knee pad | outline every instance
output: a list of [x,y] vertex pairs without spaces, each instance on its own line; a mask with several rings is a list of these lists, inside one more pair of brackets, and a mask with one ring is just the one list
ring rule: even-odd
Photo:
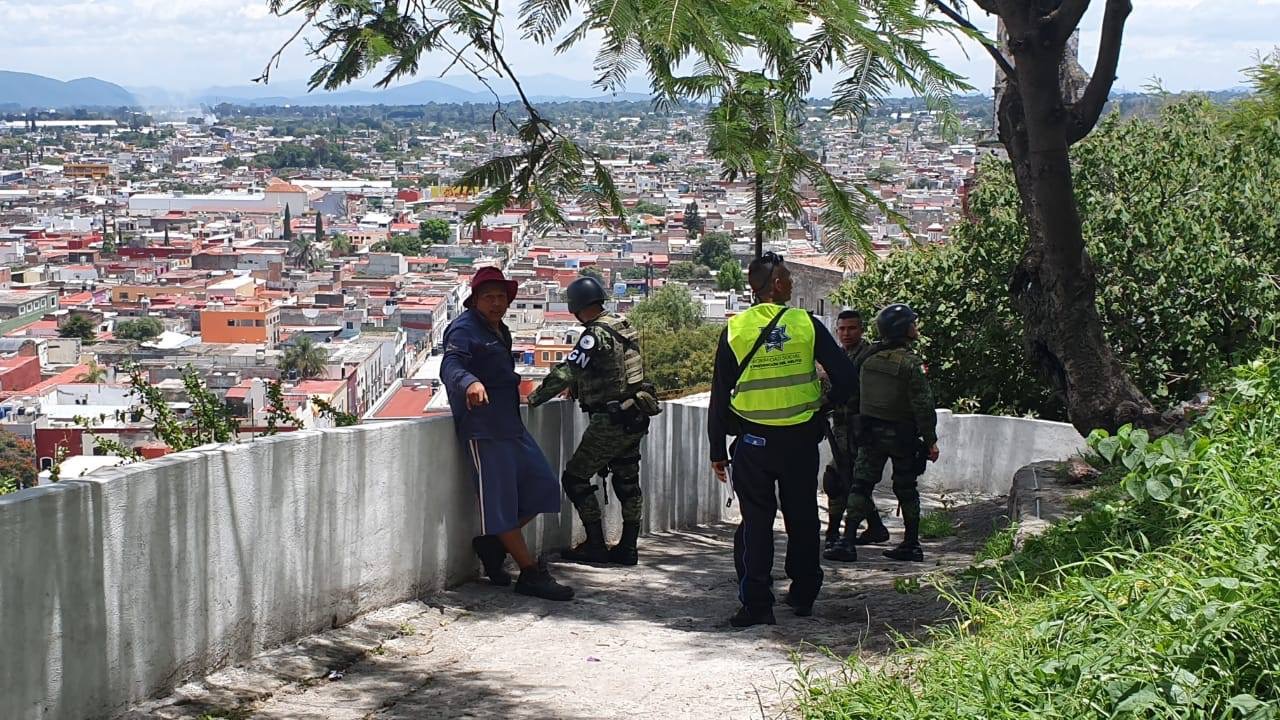
[[638,479],[627,482],[620,482],[615,474],[612,487],[615,496],[621,501],[625,501],[632,498],[638,498],[642,496],[642,491]]
[[561,479],[562,487],[567,497],[576,504],[580,500],[586,497],[593,495],[595,491],[595,486],[587,479],[577,477],[566,472],[563,474]]

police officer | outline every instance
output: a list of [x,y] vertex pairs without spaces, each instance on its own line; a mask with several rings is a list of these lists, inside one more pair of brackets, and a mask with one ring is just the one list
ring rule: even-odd
[[[856,545],[874,544],[888,540],[889,534],[877,510],[873,509],[867,516],[868,528],[859,535],[857,523],[849,522],[842,538],[841,524],[846,512],[854,462],[858,451],[849,420],[859,412],[857,393],[848,403],[834,411],[831,417],[831,434],[829,438],[832,457],[824,472],[822,486],[827,498],[829,518],[823,557],[829,560],[847,562],[856,560]],[[838,314],[836,322],[836,339],[856,367],[874,348],[864,337],[863,317],[857,310],[845,309]]]
[[[590,419],[587,428],[561,476],[562,487],[576,509],[586,531],[586,541],[562,553],[562,558],[571,562],[637,564],[637,538],[640,531],[642,496],[639,479],[640,445],[648,430],[650,416],[660,412],[655,389],[645,378],[636,331],[623,316],[605,311],[606,291],[597,279],[586,275],[572,282],[566,290],[568,308],[586,328],[574,348],[527,399],[534,408],[571,388]],[[602,479],[612,473],[612,490],[620,502],[623,525],[620,542],[610,549],[605,543],[601,510],[591,478],[599,473]]]
[[[771,577],[773,558],[773,524],[780,503],[788,536],[785,570],[791,582],[787,600],[797,616],[809,616],[824,578],[820,563],[820,527],[817,502],[819,447],[826,423],[821,415],[822,393],[815,362],[822,364],[832,383],[831,402],[843,403],[856,382],[853,366],[823,325],[802,309],[787,308],[792,288],[791,274],[780,255],[769,252],[751,263],[747,276],[758,303],[729,319],[716,353],[708,426],[712,467],[720,482],[731,481],[740,504],[741,520],[733,541],[741,607],[729,622],[736,627],[775,623]],[[725,445],[727,435],[735,435],[731,464]]]
[[917,478],[925,470],[925,459],[936,462],[938,455],[934,399],[920,359],[912,353],[911,346],[919,336],[916,325],[917,315],[909,306],[898,303],[885,307],[876,319],[881,340],[871,354],[862,361],[860,375],[860,401],[861,445],[854,471],[852,492],[849,499],[849,524],[854,527],[875,512],[871,499],[872,491],[881,477],[885,463],[892,459],[892,487],[900,505],[905,527],[905,537],[900,545],[882,553],[891,559],[918,562],[924,559],[919,540],[920,506]]

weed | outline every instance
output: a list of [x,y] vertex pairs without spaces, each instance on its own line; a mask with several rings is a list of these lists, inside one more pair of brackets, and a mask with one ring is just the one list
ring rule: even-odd
[[935,539],[952,536],[956,531],[956,526],[949,513],[942,511],[925,513],[920,520],[920,537],[927,539]]
[[902,594],[913,594],[919,592],[921,588],[920,580],[915,577],[899,577],[894,579],[893,584],[894,591]]
[[1014,523],[992,534],[977,554],[975,559],[978,563],[987,560],[1002,558],[1012,554],[1018,529],[1018,525]]
[[396,635],[396,637],[407,637],[417,635],[417,630],[414,626],[407,622],[402,622],[398,628]]

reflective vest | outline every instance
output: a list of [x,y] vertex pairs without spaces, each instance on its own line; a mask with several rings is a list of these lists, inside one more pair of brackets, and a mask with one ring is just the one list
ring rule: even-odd
[[728,320],[728,342],[738,363],[751,351],[762,331],[779,311],[785,313],[743,372],[734,389],[730,405],[737,415],[751,422],[769,426],[791,426],[808,422],[821,406],[821,388],[815,365],[815,333],[813,321],[806,311],[762,302]]

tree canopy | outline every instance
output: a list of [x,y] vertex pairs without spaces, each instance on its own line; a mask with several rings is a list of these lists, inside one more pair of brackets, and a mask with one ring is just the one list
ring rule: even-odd
[[449,221],[439,218],[430,218],[419,223],[419,239],[425,244],[445,243],[451,238],[451,227]]
[[159,319],[151,317],[142,317],[137,319],[121,321],[115,325],[114,336],[121,339],[144,341],[152,339],[160,335],[164,330],[163,324]]
[[72,315],[59,325],[58,336],[65,338],[79,338],[86,344],[91,344],[96,341],[96,325],[84,315]]

